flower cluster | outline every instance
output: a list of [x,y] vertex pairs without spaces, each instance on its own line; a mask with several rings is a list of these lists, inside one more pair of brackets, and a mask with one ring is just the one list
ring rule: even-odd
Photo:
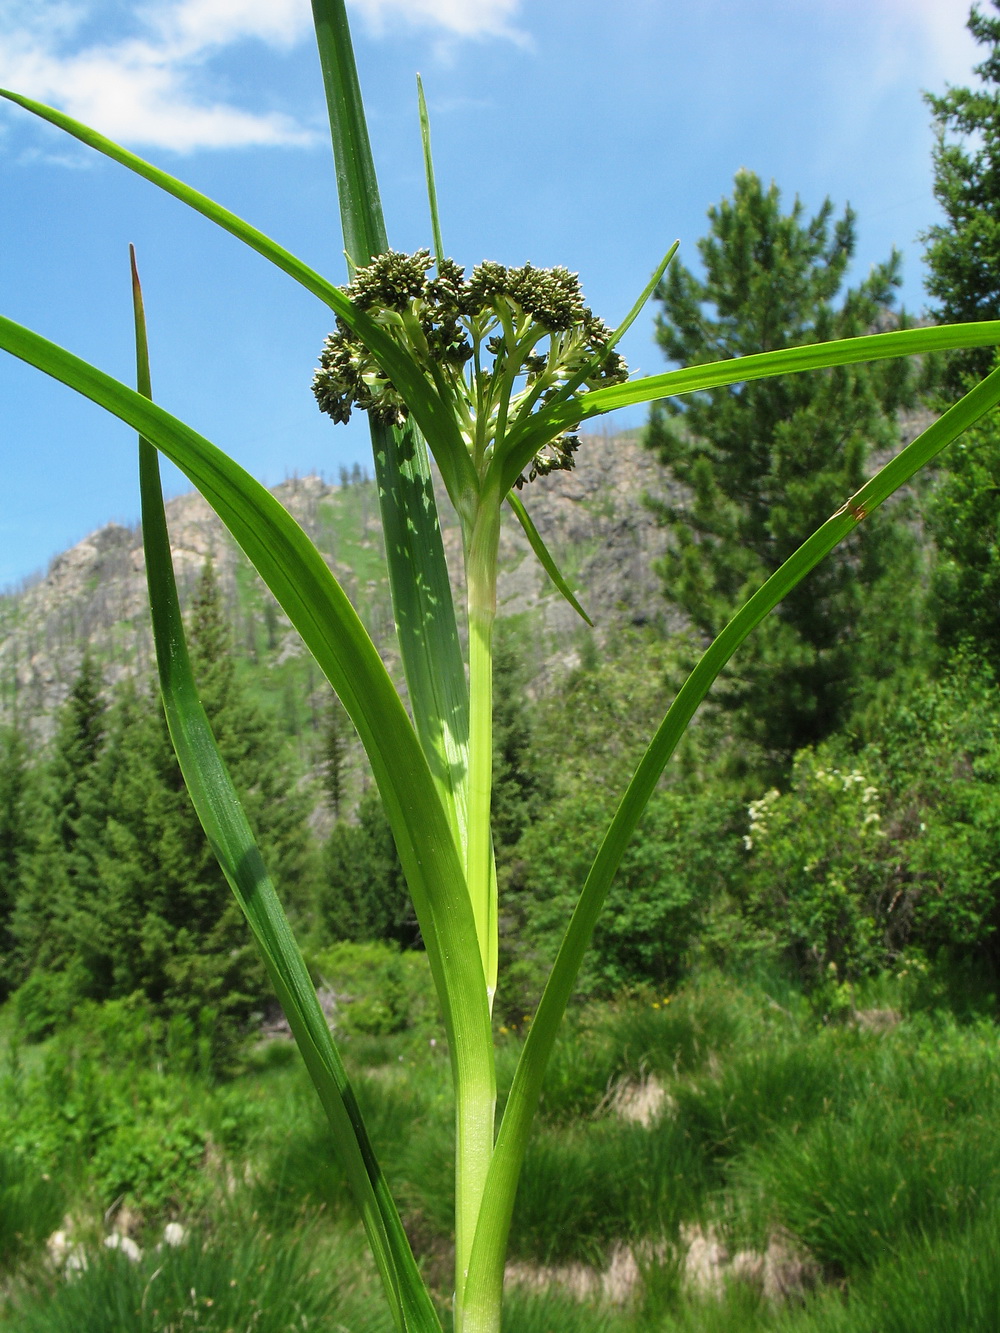
[[743,838],[744,846],[747,851],[752,850],[755,844],[755,839],[760,840],[767,835],[769,817],[775,805],[781,798],[781,793],[775,788],[771,788],[757,801],[749,802],[748,811],[750,833]]
[[[425,248],[411,255],[388,251],[357,272],[344,292],[413,358],[435,391],[451,401],[460,429],[477,462],[485,461],[504,432],[526,413],[560,395],[571,400],[589,389],[628,378],[624,360],[611,345],[612,331],[585,306],[577,275],[561,267],[545,269],[528,264],[513,269],[488,260],[476,266],[470,277],[452,260],[441,260],[436,276],[428,275],[434,260]],[[388,425],[402,424],[409,412],[401,393],[358,336],[341,319],[326,341],[312,385],[320,408],[338,422],[346,422],[356,406]],[[577,438],[571,430],[550,441],[535,457],[523,480],[572,467]]]
[[[796,777],[793,793],[782,794],[773,788],[747,806],[749,833],[742,838],[747,851],[761,848],[775,837],[787,834],[798,818],[795,796],[816,808],[817,801],[826,798],[823,803],[862,833],[867,829],[874,837],[881,837],[880,792],[860,770],[847,771],[817,766],[810,754],[804,753],[801,760],[796,760]],[[819,860],[806,860],[804,867],[809,874],[819,865]]]

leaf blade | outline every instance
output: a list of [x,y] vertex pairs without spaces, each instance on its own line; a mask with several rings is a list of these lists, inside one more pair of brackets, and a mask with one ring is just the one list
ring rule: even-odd
[[461,643],[426,447],[415,429],[395,432],[372,421],[371,430],[392,603],[405,678],[416,729],[439,791],[447,804],[463,863],[468,834],[469,697]]
[[554,585],[565,599],[589,626],[593,629],[593,622],[576,597],[552,557],[519,496],[513,490],[507,497],[507,501],[518,520],[529,542],[533,551]]
[[[404,673],[418,736],[449,814],[463,860],[467,837],[469,713],[467,682],[426,444],[412,424],[396,431],[369,418],[370,428],[391,595]],[[366,263],[389,248],[344,0],[313,0],[313,12],[329,113],[344,247],[355,262]]]
[[[218,513],[295,626],[347,709],[367,750],[411,890],[449,1031],[458,1048],[454,1057],[476,1061],[474,1043],[490,1030],[485,985],[463,871],[446,812],[441,805],[425,758],[403,705],[360,620],[323,560],[296,523],[272,495],[217,448],[154,403],[41,336],[0,315],[0,346],[87,396],[130,425],[179,466]],[[449,958],[447,975],[442,958]]]
[[[249,924],[327,1116],[398,1327],[404,1333],[439,1333],[441,1329],[370,1141],[351,1084],[320,1007],[306,967],[269,876],[201,702],[193,676],[173,570],[156,449],[142,436],[138,439],[143,542],[158,673],[168,728],[185,782],[200,821],[223,872]],[[137,363],[137,389],[142,396],[152,398],[146,326],[134,252],[130,246]]]
[[362,266],[389,248],[382,211],[381,202],[345,5],[339,0],[312,0],[312,11],[330,123],[345,248],[349,267]]
[[[587,415],[658,398],[771,376],[933,351],[1000,343],[1000,321],[977,322],[898,330],[755,354],[732,360],[682,368],[629,384],[611,386],[594,392]],[[630,390],[644,385],[641,397],[635,397]]]
[[518,475],[549,438],[584,421],[618,408],[755,379],[928,352],[1000,343],[1000,320],[893,331],[785,349],[689,367],[591,391],[573,404],[559,404],[551,410],[539,410],[511,442],[509,458],[505,459],[504,483],[513,486]]
[[418,110],[425,170],[425,177],[433,240],[435,258],[439,271],[441,263],[445,256],[440,220],[431,145],[429,116],[421,76],[417,73]]

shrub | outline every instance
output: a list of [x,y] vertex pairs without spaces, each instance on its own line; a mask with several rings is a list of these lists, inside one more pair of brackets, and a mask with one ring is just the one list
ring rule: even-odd
[[407,1031],[429,1036],[440,1036],[437,1007],[434,1000],[428,960],[422,952],[400,950],[387,943],[373,941],[365,943],[341,942],[312,955],[312,970],[321,983],[334,991],[337,1003],[335,1025],[338,1032],[346,1036],[385,1036]]
[[772,789],[749,805],[749,829],[744,843],[751,856],[747,895],[748,914],[768,942],[790,958],[801,975],[816,984],[831,974],[855,977],[874,970],[885,958],[885,941],[880,938],[878,905],[889,877],[884,851],[883,798],[872,776],[859,765],[844,765],[826,748],[801,751],[796,757],[787,793]]
[[32,1042],[41,1041],[68,1022],[76,1005],[82,997],[81,978],[75,969],[63,971],[34,971],[14,995],[14,1002],[20,1031],[25,1040]]
[[[709,902],[725,894],[743,856],[737,829],[738,807],[713,792],[658,791],[623,858],[580,976],[578,991],[585,996],[610,996],[633,986],[673,987],[684,973]],[[604,814],[598,796],[568,796],[528,829],[518,846],[520,880],[510,887],[520,900],[523,919],[516,926],[518,940],[532,940],[530,949],[516,941],[511,946],[520,965],[519,987],[502,996],[507,1015],[533,1004],[544,957],[554,951],[597,844]]]

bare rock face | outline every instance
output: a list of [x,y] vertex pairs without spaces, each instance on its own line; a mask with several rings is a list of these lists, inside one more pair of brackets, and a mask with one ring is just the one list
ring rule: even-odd
[[[129,678],[145,684],[154,670],[140,529],[111,523],[54,559],[46,575],[20,592],[0,597],[0,721],[16,712],[45,741],[88,649],[100,660],[109,686]],[[662,486],[661,470],[633,437],[592,436],[584,438],[574,472],[553,474],[526,487],[520,494],[549,549],[595,623],[599,637],[623,624],[665,619],[667,614],[653,567],[665,541],[642,497]],[[313,538],[354,603],[392,672],[397,665],[374,482],[352,484],[352,542],[343,541],[336,522],[339,488],[313,476],[286,481],[273,492]],[[240,648],[249,586],[256,580],[245,559],[200,495],[192,493],[169,501],[166,508],[181,601],[189,600],[206,560],[212,559]],[[515,519],[508,514],[502,531],[499,615],[531,615],[544,658],[564,660],[583,623],[550,582]],[[281,663],[302,649],[285,616],[273,605],[269,613],[272,663]],[[442,502],[444,538],[459,607],[463,601],[461,543],[456,518]],[[261,606],[271,596],[258,588],[253,595]]]
[[[544,540],[599,630],[630,622],[663,621],[667,613],[654,564],[665,548],[665,537],[643,499],[663,494],[663,471],[637,440],[626,437],[592,436],[584,439],[573,472],[551,474],[522,489],[521,496]],[[555,590],[533,554],[518,524],[507,522],[501,541],[502,574],[497,609],[505,615],[541,608],[546,628],[559,638],[571,633],[581,624],[575,612]]]

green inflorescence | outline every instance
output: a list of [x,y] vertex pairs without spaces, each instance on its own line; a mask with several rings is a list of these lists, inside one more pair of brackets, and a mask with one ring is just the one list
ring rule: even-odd
[[[578,276],[562,267],[538,268],[530,264],[512,268],[488,260],[476,266],[470,276],[452,259],[441,260],[436,276],[428,276],[434,261],[426,248],[411,255],[389,251],[358,270],[344,293],[407,350],[438,393],[451,404],[476,465],[486,464],[507,429],[538,406],[560,395],[573,399],[590,389],[627,380],[627,366],[613,345],[612,330],[584,304]],[[326,341],[312,385],[320,408],[338,422],[346,422],[356,406],[387,425],[402,425],[409,412],[401,394],[366,346],[341,319]],[[571,469],[578,440],[572,429],[557,436],[538,453],[517,485],[555,470]]]

